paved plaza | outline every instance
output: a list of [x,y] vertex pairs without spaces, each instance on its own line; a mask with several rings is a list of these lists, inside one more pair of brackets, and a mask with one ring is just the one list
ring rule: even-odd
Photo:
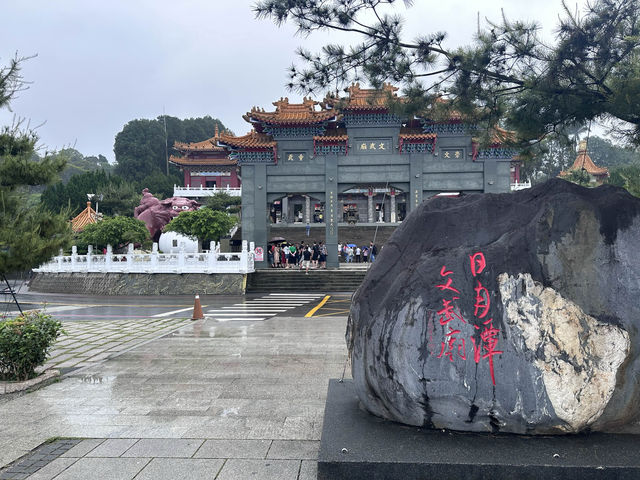
[[195,321],[186,319],[192,312],[158,312],[146,319],[63,322],[68,334],[56,345],[51,364],[73,368],[61,381],[22,396],[0,400],[0,465],[11,464],[0,472],[0,478],[59,479],[147,479],[208,478],[221,480],[238,479],[314,479],[328,380],[342,375],[346,359],[344,336],[346,315],[331,315],[329,310],[316,310],[317,316],[306,316],[325,296],[311,296],[286,296],[220,301],[215,309],[204,306],[206,319]]

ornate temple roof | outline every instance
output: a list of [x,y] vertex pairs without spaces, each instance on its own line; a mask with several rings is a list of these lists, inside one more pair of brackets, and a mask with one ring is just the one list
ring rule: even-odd
[[323,104],[333,107],[339,107],[343,110],[358,111],[380,111],[388,108],[388,102],[390,98],[398,99],[397,94],[398,88],[388,83],[384,83],[381,89],[364,89],[360,87],[359,83],[354,83],[347,90],[349,94],[348,98],[326,97]]
[[237,165],[237,161],[228,157],[228,153],[223,147],[219,147],[224,151],[225,155],[224,157],[192,157],[188,156],[182,157],[170,156],[169,161],[171,163],[178,166],[193,166],[197,165],[208,166],[232,166]]
[[270,148],[276,148],[276,143],[269,135],[257,132],[253,130],[246,135],[239,137],[230,134],[222,133],[218,140],[219,144],[230,147],[235,148],[265,149]]
[[314,136],[313,140],[317,142],[344,142],[348,140],[347,130],[344,128],[333,128],[326,130],[324,135]]
[[[489,135],[489,147],[496,147],[501,146],[506,143],[516,142],[516,132],[512,131],[506,130],[498,126],[495,126],[490,130]],[[472,141],[475,143],[479,143],[479,138],[473,136]]]
[[560,172],[560,176],[567,176],[573,171],[585,170],[586,172],[595,177],[605,177],[609,175],[608,167],[597,167],[587,152],[587,141],[581,141],[578,150],[578,154],[572,166],[568,170]]
[[419,141],[434,140],[437,138],[437,134],[433,133],[424,133],[421,129],[415,128],[402,128],[398,136],[399,140],[408,141]]
[[95,223],[98,221],[96,212],[91,206],[91,202],[88,200],[86,209],[84,210],[74,218],[71,220],[72,228],[73,232],[79,232],[83,230],[87,225]]
[[185,155],[179,156],[170,155],[169,162],[180,167],[200,165],[205,166],[232,166],[237,165],[237,160],[229,158],[229,153],[226,148],[218,144],[221,135],[216,124],[214,136],[206,140],[199,142],[186,143],[182,142],[174,142],[174,148]]
[[226,153],[225,148],[218,145],[218,140],[220,133],[216,123],[214,136],[204,141],[188,143],[175,141],[173,149],[183,152],[181,153],[186,153],[198,151],[208,151],[215,152]]
[[274,125],[305,125],[321,123],[334,119],[337,113],[333,110],[324,108],[315,109],[320,103],[305,97],[302,104],[290,104],[288,98],[282,98],[272,104],[277,108],[272,112],[267,112],[263,109],[254,106],[253,109],[242,117],[249,123],[264,123]]

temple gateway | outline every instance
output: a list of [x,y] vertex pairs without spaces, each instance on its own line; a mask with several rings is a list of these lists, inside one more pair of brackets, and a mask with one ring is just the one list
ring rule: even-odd
[[[385,83],[383,90],[361,89],[357,83],[348,89],[348,97],[343,99],[327,98],[322,103],[305,98],[301,104],[290,103],[287,97],[274,102],[275,110],[269,111],[255,107],[243,117],[254,128],[246,135],[239,137],[220,131],[211,139],[193,146],[179,145],[187,158],[172,158],[172,162],[184,168],[186,188],[216,185],[206,172],[214,166],[223,182],[216,186],[235,184],[236,169],[240,169],[242,205],[242,239],[253,242],[265,252],[273,229],[283,225],[304,229],[324,227],[324,239],[329,252],[327,266],[338,267],[338,232],[340,228],[398,224],[425,199],[438,194],[451,195],[474,192],[509,192],[512,183],[519,181],[519,167],[514,150],[501,146],[506,132],[497,129],[489,148],[480,149],[473,136],[476,129],[454,113],[445,121],[435,121],[426,117],[406,119],[394,115],[387,106],[389,96],[396,96],[397,88]],[[266,253],[262,262],[256,262],[256,268],[267,268]],[[223,146],[228,155],[221,155]]]

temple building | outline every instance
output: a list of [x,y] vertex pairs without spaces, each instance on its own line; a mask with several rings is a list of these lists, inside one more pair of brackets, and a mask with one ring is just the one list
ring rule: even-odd
[[[187,191],[193,189],[197,195],[191,194],[186,196],[204,196],[213,194],[220,189],[240,193],[240,179],[238,163],[235,159],[230,158],[227,149],[217,144],[220,134],[216,125],[215,133],[212,138],[199,142],[190,143],[174,142],[174,148],[183,154],[179,157],[171,155],[169,162],[180,168],[184,175],[184,185]],[[184,192],[177,192],[177,195],[185,196]]]
[[[240,166],[242,182],[242,237],[266,251],[272,228],[283,225],[304,230],[308,225],[325,230],[322,236],[329,250],[328,266],[338,266],[337,249],[339,228],[398,224],[425,199],[438,194],[455,195],[474,192],[509,192],[511,183],[519,180],[515,151],[502,145],[505,132],[496,129],[490,146],[481,149],[473,136],[478,130],[456,114],[444,121],[436,121],[427,117],[405,119],[397,117],[387,106],[389,96],[397,98],[397,88],[386,84],[382,90],[364,89],[354,83],[345,98],[327,98],[322,103],[305,98],[300,104],[290,103],[287,97],[273,103],[275,110],[267,111],[255,107],[243,117],[253,128],[247,135],[237,137],[227,133],[218,133],[211,139],[197,144],[179,145],[185,156],[171,162],[184,168],[186,185],[217,183],[218,179],[239,179],[231,173]],[[263,261],[256,261],[257,268],[266,266],[266,253]],[[208,174],[230,170],[229,176]]]
[[560,173],[559,177],[567,177],[573,172],[585,171],[589,176],[591,184],[601,185],[608,176],[609,178],[609,170],[605,167],[597,167],[587,152],[587,141],[584,140],[579,142],[578,154],[572,166],[568,169]]
[[82,231],[88,225],[96,223],[102,218],[102,213],[98,214],[91,206],[91,201],[88,201],[84,210],[71,220],[71,224],[73,232],[77,233]]

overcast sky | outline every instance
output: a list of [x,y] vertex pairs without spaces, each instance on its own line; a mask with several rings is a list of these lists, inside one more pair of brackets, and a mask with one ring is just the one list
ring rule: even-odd
[[[103,154],[112,162],[114,137],[129,120],[140,118],[155,118],[163,113],[181,118],[210,115],[219,119],[239,136],[251,128],[241,117],[255,105],[270,110],[271,103],[284,95],[298,103],[300,96],[285,89],[286,70],[295,60],[295,48],[302,45],[316,51],[329,37],[318,33],[306,38],[296,36],[294,27],[289,25],[279,28],[269,21],[255,19],[251,10],[254,0],[112,0],[105,2],[82,0],[2,0],[0,9],[3,19],[0,35],[0,64],[4,65],[17,52],[20,56],[38,55],[24,64],[23,75],[32,85],[12,103],[13,113],[0,110],[0,125],[10,124],[14,115],[28,120],[32,126],[40,125],[37,131],[44,149],[74,147],[86,156]],[[560,0],[444,0],[416,0],[409,10],[399,1],[396,10],[406,15],[408,32],[447,31],[449,36],[448,45],[455,46],[470,43],[479,18],[499,19],[501,7],[509,18],[536,20],[542,25],[546,36],[550,39],[562,9]],[[569,1],[571,8],[584,5],[586,0]],[[333,34],[331,41],[343,40]]]

